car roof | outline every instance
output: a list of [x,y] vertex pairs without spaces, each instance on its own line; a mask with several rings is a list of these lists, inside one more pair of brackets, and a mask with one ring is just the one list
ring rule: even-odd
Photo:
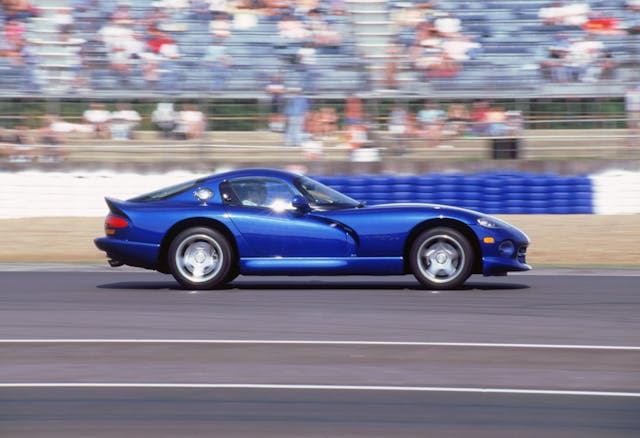
[[299,175],[292,172],[275,169],[263,168],[251,168],[247,169],[240,169],[217,174],[210,175],[207,179],[212,180],[221,180],[221,181],[235,178],[250,177],[272,177],[281,178],[286,180],[290,180]]

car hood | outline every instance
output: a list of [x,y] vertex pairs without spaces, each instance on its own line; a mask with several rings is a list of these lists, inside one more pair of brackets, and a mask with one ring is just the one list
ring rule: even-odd
[[359,210],[364,213],[375,214],[406,213],[404,214],[425,214],[429,216],[440,216],[455,217],[461,219],[467,219],[470,223],[474,223],[479,217],[491,217],[480,212],[463,208],[437,204],[423,203],[395,203],[393,204],[382,204],[371,206],[366,206]]

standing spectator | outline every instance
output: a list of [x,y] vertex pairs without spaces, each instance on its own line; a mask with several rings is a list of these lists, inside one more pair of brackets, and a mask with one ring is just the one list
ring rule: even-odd
[[392,109],[389,115],[388,120],[388,131],[390,135],[394,138],[403,137],[407,132],[408,115],[406,110],[400,105],[395,105]]
[[465,134],[471,121],[471,117],[465,106],[462,104],[451,104],[447,110],[445,130],[449,136],[459,136]]
[[303,141],[304,127],[306,114],[310,109],[309,103],[307,98],[300,94],[300,89],[291,89],[292,94],[287,100],[285,111],[285,115],[287,118],[287,127],[285,136],[287,146],[300,146]]
[[635,151],[640,150],[640,85],[636,85],[636,86],[627,90],[625,94],[625,108],[627,121],[627,125],[629,129],[630,139],[630,145]]
[[400,105],[396,105],[392,109],[389,115],[388,122],[388,131],[394,143],[394,152],[398,154],[403,154],[406,150],[405,141],[407,137],[409,120],[407,111]]
[[318,114],[319,124],[319,134],[324,137],[329,137],[334,135],[337,131],[337,127],[338,117],[334,107],[324,107],[319,110]]
[[488,111],[486,116],[489,124],[488,132],[489,136],[494,137],[502,136],[506,135],[508,130],[507,121],[507,117],[504,108],[500,107],[491,107]]
[[152,123],[156,125],[161,130],[163,138],[168,139],[172,137],[172,133],[176,125],[177,114],[175,112],[173,103],[161,103],[163,102],[157,104],[156,109],[152,113]]
[[38,141],[45,146],[39,153],[39,160],[47,162],[57,162],[62,160],[69,152],[69,151],[61,146],[67,141],[63,134],[56,127],[59,123],[59,117],[48,115],[43,118],[43,124],[38,133]]
[[95,138],[109,138],[110,134],[109,123],[111,119],[111,113],[106,109],[104,104],[98,103],[91,103],[89,109],[84,111],[83,116],[84,121],[90,125],[91,125]]
[[205,131],[206,121],[203,113],[199,110],[197,106],[192,104],[185,104],[182,109],[178,114],[176,120],[176,127],[174,131],[179,138],[189,140],[197,140],[202,139]]
[[418,113],[418,121],[420,125],[420,129],[425,130],[432,129],[436,126],[442,125],[446,118],[446,114],[441,108],[439,104],[433,103],[425,102],[424,107]]
[[478,101],[474,102],[471,114],[472,128],[473,135],[482,136],[488,135],[489,131],[489,123],[488,116],[490,108],[489,103],[485,101]]
[[283,113],[285,100],[284,98],[285,88],[281,74],[276,75],[272,75],[269,82],[265,88],[265,91],[270,94],[270,105],[269,126],[269,130],[273,132],[284,132],[285,121]]
[[362,100],[358,97],[351,97],[346,100],[344,115],[344,121],[345,125],[360,124],[364,122],[364,118],[363,105]]
[[133,129],[139,125],[141,118],[138,112],[132,109],[130,105],[126,104],[117,104],[117,111],[112,112],[111,117],[111,122],[110,127],[112,139],[119,140],[131,140],[133,137]]

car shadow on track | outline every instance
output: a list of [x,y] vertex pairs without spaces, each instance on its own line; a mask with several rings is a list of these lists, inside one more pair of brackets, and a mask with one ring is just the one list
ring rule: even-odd
[[[240,278],[218,289],[202,292],[228,292],[254,290],[387,290],[432,292],[434,290],[423,287],[416,281],[411,279],[402,280],[345,280],[341,281],[329,280],[314,280],[290,279],[267,280]],[[156,290],[181,291],[190,291],[179,286],[178,282],[170,281],[130,281],[104,284],[96,286],[98,289],[152,291]],[[468,281],[458,288],[443,292],[470,291],[502,291],[527,289],[531,287],[525,284],[488,281],[481,282],[475,281]]]

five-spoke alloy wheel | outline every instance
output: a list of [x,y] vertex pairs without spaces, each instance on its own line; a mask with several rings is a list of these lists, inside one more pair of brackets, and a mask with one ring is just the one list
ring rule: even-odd
[[183,287],[191,289],[212,289],[222,285],[234,277],[232,273],[235,262],[232,248],[225,236],[215,230],[204,227],[195,227],[183,231],[176,236],[169,247],[169,264],[171,272],[175,278]]
[[445,227],[439,227],[424,232],[418,236],[412,245],[409,257],[409,261],[411,269],[416,278],[424,285],[433,289],[449,289],[458,287],[464,283],[471,274],[474,256],[472,247],[467,238],[461,233],[454,229]]

